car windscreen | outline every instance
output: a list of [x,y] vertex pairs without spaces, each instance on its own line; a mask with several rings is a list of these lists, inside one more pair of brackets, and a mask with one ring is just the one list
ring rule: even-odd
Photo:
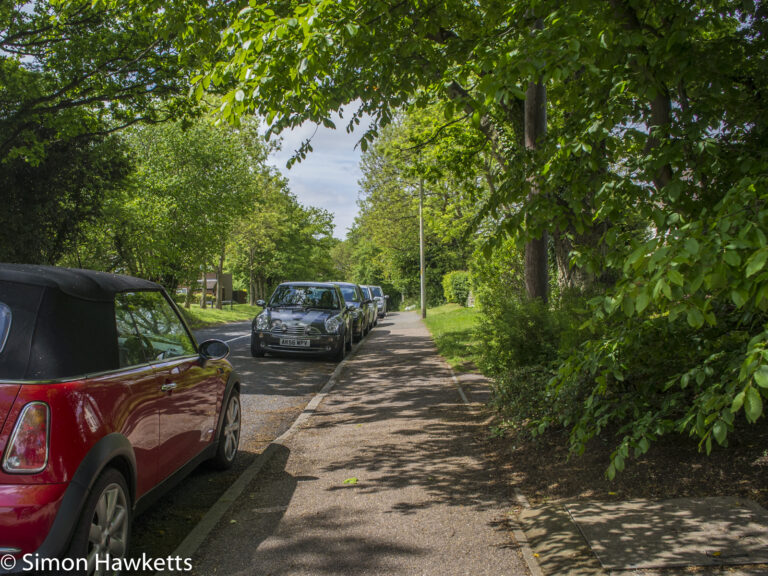
[[340,306],[335,288],[326,286],[312,286],[280,285],[275,291],[269,303],[270,307],[295,307],[325,309],[338,309]]
[[371,299],[371,295],[370,291],[367,287],[363,286],[361,286],[361,288],[363,295],[365,299]]
[[374,297],[383,297],[383,293],[380,287],[376,286],[372,286],[374,287],[371,287],[371,291]]
[[358,293],[353,286],[340,286],[342,294],[346,302],[359,302],[360,300]]

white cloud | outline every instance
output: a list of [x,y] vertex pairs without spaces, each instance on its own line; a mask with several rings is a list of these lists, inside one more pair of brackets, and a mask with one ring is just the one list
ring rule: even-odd
[[[348,228],[352,225],[357,212],[358,181],[361,176],[359,165],[361,152],[357,143],[370,123],[370,118],[364,118],[351,135],[345,131],[348,115],[343,120],[334,115],[333,120],[337,127],[335,130],[307,123],[297,128],[282,133],[282,149],[271,156],[271,160],[289,180],[290,188],[302,204],[326,209],[334,215],[334,236],[342,239],[346,236]],[[287,169],[286,164],[305,139],[311,137],[313,150],[304,160]]]

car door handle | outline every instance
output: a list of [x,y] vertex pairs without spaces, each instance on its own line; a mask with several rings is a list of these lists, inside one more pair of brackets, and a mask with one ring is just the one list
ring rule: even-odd
[[161,391],[171,391],[177,388],[177,383],[173,382],[167,382],[161,386]]

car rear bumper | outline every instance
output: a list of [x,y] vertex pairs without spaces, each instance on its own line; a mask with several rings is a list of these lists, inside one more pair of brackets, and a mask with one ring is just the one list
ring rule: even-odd
[[[0,548],[19,559],[25,554],[35,553],[47,538],[59,510],[68,484],[45,484],[39,485],[27,484],[7,485],[0,486]],[[21,567],[22,561],[16,562]]]
[[[308,355],[330,354],[337,350],[340,346],[344,345],[341,334],[302,336],[284,336],[276,335],[266,332],[252,332],[252,340],[255,347],[265,352],[275,352]],[[302,340],[309,340],[309,346],[298,346],[281,344],[281,340],[287,338]]]

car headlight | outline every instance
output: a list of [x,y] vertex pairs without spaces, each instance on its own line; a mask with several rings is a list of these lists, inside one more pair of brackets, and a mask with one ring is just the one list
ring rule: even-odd
[[325,320],[325,326],[327,333],[331,334],[335,334],[339,332],[339,330],[343,323],[343,319],[339,315],[333,316]]
[[256,329],[263,331],[268,329],[269,324],[269,320],[266,314],[262,314],[256,317]]
[[271,325],[271,328],[273,331],[279,329],[282,325],[282,321],[278,319],[277,319],[273,321]]

